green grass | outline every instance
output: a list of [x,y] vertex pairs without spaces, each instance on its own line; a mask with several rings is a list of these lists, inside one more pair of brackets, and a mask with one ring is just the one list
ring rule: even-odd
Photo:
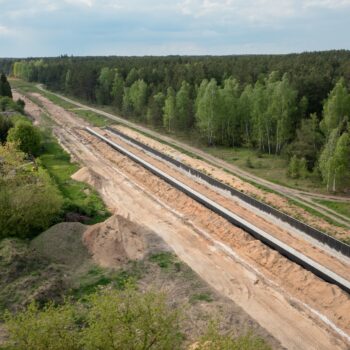
[[164,269],[168,269],[168,268],[172,267],[175,261],[175,258],[173,254],[169,252],[161,252],[151,255],[149,258],[150,261],[158,264],[158,266]]
[[99,127],[104,127],[113,124],[114,122],[110,119],[94,112],[89,110],[77,109],[70,110],[79,117],[83,118],[85,120],[94,126]]
[[292,179],[287,176],[288,161],[285,157],[278,155],[271,155],[246,148],[241,148],[221,147],[218,146],[214,147],[201,147],[205,152],[236,166],[252,174],[277,184],[292,188],[301,189],[322,193],[326,193],[326,190],[319,178],[310,173],[310,175],[306,178]]
[[327,207],[335,211],[340,214],[350,218],[350,202],[328,201],[330,200],[313,200],[316,202],[326,206]]
[[71,177],[80,167],[76,164],[71,162],[69,153],[65,152],[55,139],[51,135],[46,132],[44,136],[43,153],[40,157],[40,162],[54,180],[65,199],[65,212],[75,212],[90,217],[88,224],[93,224],[97,222],[104,221],[110,214],[106,209],[104,203],[97,193],[87,184],[73,180]]
[[[20,92],[22,92],[26,94],[31,93],[39,93],[48,99],[55,104],[61,106],[62,108],[69,109],[77,107],[73,104],[62,99],[51,93],[44,91],[43,91],[36,87],[34,83],[24,82],[26,81],[21,80],[9,79],[11,86],[16,89]],[[40,105],[42,104],[36,99],[36,103]]]
[[107,285],[120,290],[125,288],[129,283],[134,283],[141,278],[144,272],[143,263],[135,261],[131,261],[128,267],[117,271],[105,269],[95,266],[91,269],[85,275],[80,278],[79,282],[79,286],[71,290],[71,294],[74,298],[79,299],[83,298],[88,295],[95,292],[100,288]]
[[192,304],[194,304],[199,301],[212,302],[213,300],[213,299],[210,293],[207,293],[204,292],[200,293],[192,294],[189,299],[189,302]]

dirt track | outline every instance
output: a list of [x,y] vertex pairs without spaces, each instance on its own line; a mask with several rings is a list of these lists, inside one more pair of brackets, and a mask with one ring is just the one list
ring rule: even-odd
[[[56,135],[78,160],[88,167],[81,173],[81,179],[93,184],[100,192],[109,206],[119,214],[132,217],[136,221],[146,225],[163,237],[166,242],[171,245],[180,258],[188,264],[205,280],[218,290],[232,299],[289,349],[346,349],[347,345],[310,310],[310,306],[317,309],[350,335],[350,299],[336,287],[330,286],[267,248],[241,231],[205,209],[168,186],[159,179],[155,179],[126,158],[110,150],[108,146],[91,139],[81,128],[83,122],[40,96],[36,96],[60,126],[54,128]],[[38,108],[28,102],[27,109]]]

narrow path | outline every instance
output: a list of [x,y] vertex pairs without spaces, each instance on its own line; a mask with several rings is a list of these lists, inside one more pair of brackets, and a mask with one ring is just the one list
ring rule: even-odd
[[315,203],[311,198],[334,200],[350,201],[350,198],[331,195],[326,195],[289,188],[258,177],[247,172],[234,165],[230,164],[225,161],[211,155],[197,148],[190,146],[185,143],[166,136],[142,126],[133,123],[115,115],[93,107],[75,101],[60,94],[47,90],[40,84],[36,85],[41,91],[50,93],[60,98],[81,108],[92,111],[142,132],[165,142],[173,145],[198,156],[212,164],[231,172],[246,180],[256,183],[279,193],[288,198],[293,200],[302,205],[312,208],[330,219],[343,225],[350,229],[350,218],[344,215],[340,214],[329,208],[319,203]]

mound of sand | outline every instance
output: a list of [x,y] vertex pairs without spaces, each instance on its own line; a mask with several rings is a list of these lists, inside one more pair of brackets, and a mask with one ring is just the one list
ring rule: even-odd
[[102,223],[97,224],[87,229],[83,236],[83,241],[92,255],[94,262],[101,266],[112,268],[118,267],[131,260],[141,260],[152,251],[164,249],[164,242],[152,233],[146,228],[135,223],[119,215],[114,215]]
[[83,167],[71,176],[72,179],[78,181],[87,183],[96,188],[100,184],[102,180],[100,175],[99,175],[92,170],[86,167]]
[[73,268],[80,266],[91,259],[90,254],[84,245],[82,240],[83,234],[87,227],[87,226],[77,222],[65,222],[54,225],[50,228],[31,241],[30,246],[36,250],[40,255],[45,257],[51,261],[61,264],[67,265]]

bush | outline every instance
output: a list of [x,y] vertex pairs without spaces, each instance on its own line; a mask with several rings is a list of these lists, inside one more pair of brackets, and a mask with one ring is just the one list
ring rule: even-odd
[[9,334],[8,349],[25,350],[44,350],[107,349],[154,349],[165,350],[179,349],[183,339],[179,328],[180,315],[179,311],[168,306],[164,295],[152,292],[141,293],[130,287],[123,291],[111,290],[105,290],[92,294],[83,304],[66,301],[61,307],[55,307],[51,304],[40,311],[36,304],[31,304],[25,311],[14,316],[8,313],[5,318],[5,325]]
[[23,121],[19,121],[14,128],[10,129],[7,138],[7,142],[15,142],[18,146],[21,151],[27,154],[36,156],[39,154],[41,141],[41,136],[40,131],[31,124],[31,123]]
[[4,143],[6,141],[9,130],[13,127],[13,124],[11,120],[7,117],[0,114],[0,143]]
[[52,303],[48,305],[40,311],[36,303],[32,303],[25,311],[14,316],[8,313],[5,316],[6,327],[9,333],[10,338],[6,349],[13,350],[77,350],[81,349],[79,342],[79,331],[77,321],[76,310],[72,304],[68,303],[56,308]]
[[300,177],[300,164],[299,160],[295,154],[290,160],[287,172],[287,176],[293,179],[296,179]]
[[243,335],[236,337],[232,335],[227,334],[223,335],[219,333],[217,325],[215,323],[211,323],[208,328],[207,332],[193,348],[193,350],[271,350],[270,346],[261,338],[255,336],[251,333],[247,333]]
[[14,147],[14,145],[8,144],[0,147],[0,239],[6,237],[20,237],[22,238],[34,235],[49,227],[55,221],[59,214],[62,206],[62,199],[57,189],[53,184],[45,170],[36,167],[35,164],[26,162],[23,154]]

